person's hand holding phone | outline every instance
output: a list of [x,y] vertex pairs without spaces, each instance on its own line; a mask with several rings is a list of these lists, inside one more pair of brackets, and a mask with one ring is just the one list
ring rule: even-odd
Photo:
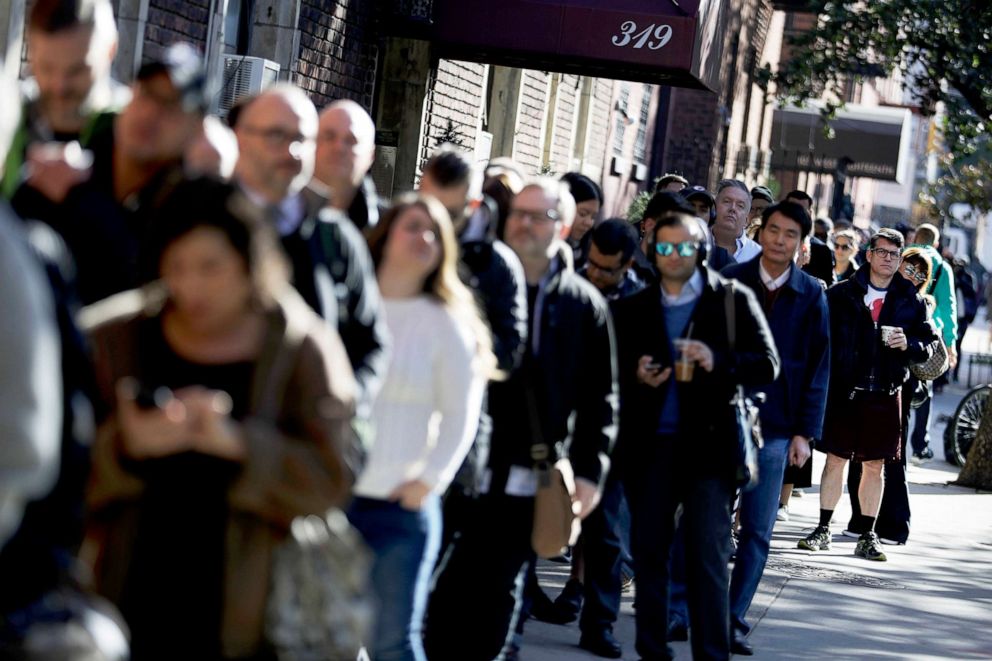
[[131,458],[138,460],[159,458],[191,450],[191,432],[186,408],[182,402],[171,396],[160,397],[157,402],[150,394],[143,393],[138,382],[132,378],[126,378],[117,383],[117,417],[120,428],[124,453]]
[[79,143],[74,141],[69,143],[51,143],[33,144],[28,148],[25,165],[27,174],[26,183],[37,190],[54,203],[62,204],[71,188],[89,179],[92,171],[93,156],[91,151],[81,149]]
[[638,360],[637,373],[637,377],[638,381],[648,386],[657,388],[669,378],[673,369],[669,367],[663,369],[660,364],[655,362],[652,356],[644,355]]
[[232,401],[227,393],[198,386],[193,386],[177,391],[176,396],[184,405],[188,413],[193,450],[202,453],[233,461],[240,461],[244,459],[246,450],[244,442],[237,434],[231,419]]

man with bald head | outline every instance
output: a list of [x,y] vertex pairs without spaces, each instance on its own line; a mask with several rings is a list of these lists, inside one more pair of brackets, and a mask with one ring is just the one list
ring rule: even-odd
[[343,341],[360,387],[359,415],[365,414],[382,376],[384,368],[385,327],[382,320],[380,299],[371,259],[364,239],[342,213],[327,207],[328,199],[306,185],[314,173],[318,119],[314,105],[301,89],[290,84],[278,84],[244,103],[233,126],[238,143],[239,155],[234,178],[250,198],[264,210],[277,229],[293,267],[293,284],[310,306],[337,329]]
[[350,100],[338,100],[329,105],[320,112],[316,154],[315,179],[329,189],[330,206],[347,214],[360,230],[374,226],[378,220],[380,209],[374,185],[367,174],[374,160],[375,138],[375,127],[371,117],[359,104]]

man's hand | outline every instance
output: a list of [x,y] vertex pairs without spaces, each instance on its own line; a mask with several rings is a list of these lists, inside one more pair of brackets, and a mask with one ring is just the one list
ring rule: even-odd
[[902,328],[894,327],[891,332],[887,346],[899,350],[904,351],[908,349],[908,340]]
[[653,356],[645,355],[638,360],[637,374],[637,378],[640,383],[656,388],[670,377],[672,370],[671,366],[662,370],[654,361]]
[[389,500],[394,501],[398,501],[403,508],[410,511],[418,511],[422,508],[424,499],[431,493],[431,487],[425,483],[419,480],[412,480],[404,483],[397,487],[389,496]]
[[72,142],[65,145],[47,144],[34,144],[29,147],[26,160],[27,177],[26,183],[37,190],[54,203],[61,204],[65,199],[70,189],[89,178],[91,174],[92,154],[80,149],[78,142]]
[[598,485],[584,478],[575,477],[575,493],[573,497],[573,512],[578,505],[577,515],[580,519],[584,519],[598,506],[601,496]]
[[811,456],[810,443],[809,439],[799,435],[795,435],[791,441],[788,456],[789,465],[798,467],[802,467],[808,461]]
[[134,379],[122,379],[117,386],[117,416],[122,437],[124,453],[131,458],[139,460],[159,458],[192,450],[192,430],[189,423],[186,407],[174,397],[163,406],[146,410],[139,407],[135,400],[138,393],[138,385]]
[[712,351],[707,345],[700,341],[696,340],[687,340],[684,351],[688,359],[697,362],[706,372],[712,372],[714,365],[714,359]]
[[952,344],[946,346],[947,349],[949,369],[953,370],[956,366],[958,362],[958,356],[956,346],[953,342]]

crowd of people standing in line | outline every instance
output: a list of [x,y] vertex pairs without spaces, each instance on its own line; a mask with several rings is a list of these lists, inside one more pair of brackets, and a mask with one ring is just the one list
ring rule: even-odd
[[[0,652],[30,658],[59,637],[36,631],[87,609],[124,622],[130,638],[93,634],[89,644],[107,658],[182,658],[269,659],[278,654],[265,628],[273,557],[295,518],[342,508],[371,551],[370,589],[377,603],[375,626],[364,641],[373,659],[477,660],[517,657],[526,618],[579,622],[581,647],[601,657],[620,658],[623,647],[613,634],[625,577],[636,581],[636,651],[646,660],[672,658],[669,640],[690,639],[694,659],[751,654],[747,613],[768,559],[772,528],[794,486],[809,484],[812,447],[826,453],[819,525],[799,546],[814,551],[827,548],[846,462],[860,558],[886,560],[879,540],[905,544],[910,530],[905,461],[911,403],[924,430],[913,456],[925,461],[928,384],[913,379],[909,369],[944,348],[953,366],[959,347],[954,273],[937,253],[938,229],[921,225],[910,248],[901,233],[885,228],[863,240],[855,230],[812,221],[810,196],[796,190],[778,202],[770,190],[726,178],[711,192],[674,174],[661,179],[641,219],[601,219],[600,187],[581,173],[530,179],[509,159],[494,159],[484,169],[453,147],[441,146],[424,165],[418,191],[379,200],[368,176],[374,152],[374,122],[354,101],[337,101],[318,112],[303,90],[283,82],[238,103],[222,124],[207,114],[210,92],[198,54],[180,43],[142,67],[128,91],[109,79],[115,34],[109,1],[38,0],[31,8],[27,35],[34,86],[0,112],[5,202],[0,209],[0,277],[3,443],[0,454]],[[566,592],[553,601],[537,587],[531,538],[537,482],[535,445],[544,443],[574,471],[574,508],[584,525]],[[762,396],[758,486],[738,494],[737,419],[730,404],[739,388]]]

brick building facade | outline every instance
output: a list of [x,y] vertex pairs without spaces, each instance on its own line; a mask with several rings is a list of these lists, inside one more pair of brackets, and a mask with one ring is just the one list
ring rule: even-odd
[[667,171],[682,171],[692,182],[711,185],[722,176],[739,175],[755,182],[761,179],[760,159],[741,159],[741,153],[760,152],[766,113],[752,90],[771,11],[768,0],[708,3],[706,11],[719,11],[725,28],[716,45],[723,59],[716,91],[685,89],[550,71],[522,69],[438,57],[427,42],[396,38],[383,27],[392,3],[316,0],[113,0],[121,29],[121,57],[114,71],[126,81],[137,67],[173,41],[189,41],[205,52],[219,71],[224,55],[260,57],[278,64],[280,79],[293,81],[309,93],[319,108],[335,98],[352,98],[371,111],[381,130],[377,138],[382,166],[390,169],[386,194],[413,187],[423,161],[440,142],[453,141],[482,161],[498,156],[511,156],[529,173],[559,174],[577,169],[601,183],[606,197],[604,215],[622,215],[637,193],[650,187],[653,178]]

